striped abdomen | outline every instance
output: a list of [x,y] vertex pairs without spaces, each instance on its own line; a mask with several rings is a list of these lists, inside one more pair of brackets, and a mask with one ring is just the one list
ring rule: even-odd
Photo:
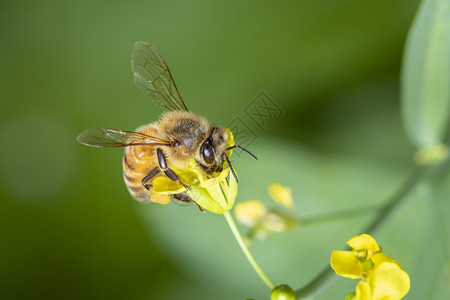
[[[145,182],[149,188],[148,190],[143,186],[142,181],[147,175],[159,165],[156,153],[158,147],[152,146],[131,146],[126,148],[123,160],[123,174],[126,185],[131,195],[137,200],[141,202],[148,202],[150,201],[162,204],[166,204],[170,202],[172,195],[160,194],[156,194],[152,193],[152,183],[154,178]],[[152,124],[140,126],[136,131],[151,136],[158,137],[160,136],[156,128],[154,122]]]
[[[123,160],[123,174],[126,185],[131,195],[140,202],[146,202],[150,201],[150,191],[145,188],[142,183],[142,179],[150,173],[157,165],[156,150],[154,147],[144,146],[132,146],[126,148]],[[152,184],[152,180],[145,182],[150,185]]]

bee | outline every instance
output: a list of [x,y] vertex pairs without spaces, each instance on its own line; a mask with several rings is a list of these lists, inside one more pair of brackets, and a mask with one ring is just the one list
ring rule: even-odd
[[[166,110],[159,120],[149,124],[138,127],[135,131],[129,131],[100,127],[92,128],[83,132],[77,137],[77,141],[87,146],[100,147],[126,147],[123,159],[123,177],[129,192],[135,199],[141,202],[154,202],[165,204],[173,200],[189,204],[196,202],[185,192],[169,195],[157,194],[153,192],[153,180],[158,176],[165,176],[189,189],[173,169],[184,169],[192,157],[202,171],[209,175],[213,175],[223,170],[224,164],[228,164],[237,183],[237,176],[226,152],[235,148],[240,148],[257,159],[255,155],[237,144],[227,148],[228,132],[226,128],[218,127],[208,122],[205,118],[191,112],[187,108],[181,97],[168,67],[163,58],[153,46],[144,42],[136,42],[133,49],[131,61],[135,84],[154,102]],[[197,204],[202,211],[204,210]]]

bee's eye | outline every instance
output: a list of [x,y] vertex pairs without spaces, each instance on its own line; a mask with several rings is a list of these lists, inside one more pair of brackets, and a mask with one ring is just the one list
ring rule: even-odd
[[204,143],[202,146],[201,153],[205,162],[208,164],[213,164],[215,160],[215,157],[213,147],[208,143]]

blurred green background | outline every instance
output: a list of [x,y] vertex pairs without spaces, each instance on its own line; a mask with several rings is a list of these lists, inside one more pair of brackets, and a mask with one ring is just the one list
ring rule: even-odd
[[[130,56],[134,42],[140,40],[152,43],[163,55],[190,110],[224,126],[240,115],[259,137],[249,147],[261,160],[235,156],[235,161],[240,177],[240,191],[237,201],[258,199],[271,205],[266,190],[270,182],[280,182],[293,188],[297,215],[308,217],[361,206],[382,204],[399,188],[413,168],[413,148],[406,138],[399,113],[399,75],[404,42],[419,0],[251,1],[44,1],[1,1],[0,6],[0,99],[1,103],[0,204],[0,297],[4,299],[224,299],[269,299],[269,291],[257,277],[239,249],[223,218],[210,213],[202,214],[194,207],[142,205],[132,199],[123,183],[121,171],[122,149],[93,149],[78,144],[74,139],[83,130],[97,125],[129,130],[157,119],[161,113],[134,85],[130,68]],[[448,215],[449,175],[445,174],[435,190],[419,187],[376,237],[386,253],[397,259],[411,276],[412,288],[406,299],[439,299],[448,294],[448,278],[442,275],[445,239],[436,230],[430,198]],[[268,275],[278,284],[287,283],[296,288],[303,286],[327,265],[332,250],[342,248],[350,237],[359,233],[373,217],[369,214],[346,220],[327,222],[282,233],[251,244],[252,251]],[[244,109],[260,91],[264,91],[285,111],[281,118],[273,118],[262,130],[245,117]],[[355,288],[357,281],[337,279],[318,299],[342,299]]]

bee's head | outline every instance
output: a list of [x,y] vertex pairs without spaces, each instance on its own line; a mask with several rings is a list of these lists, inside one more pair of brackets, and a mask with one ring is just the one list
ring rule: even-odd
[[200,147],[198,154],[200,158],[196,159],[198,164],[203,167],[204,171],[210,174],[214,172],[222,172],[225,162],[228,164],[233,175],[237,183],[238,181],[237,175],[231,162],[229,158],[226,153],[226,151],[231,149],[238,148],[244,151],[257,160],[258,158],[252,153],[243,147],[237,144],[227,147],[227,143],[229,136],[227,129],[221,128],[213,127],[210,132],[209,136],[204,140]]
[[224,159],[224,153],[226,150],[227,146],[226,142],[228,138],[228,134],[224,128],[213,127],[209,135],[203,142],[200,147],[199,152],[200,159],[199,163],[208,173],[215,172],[219,172],[223,169]]

